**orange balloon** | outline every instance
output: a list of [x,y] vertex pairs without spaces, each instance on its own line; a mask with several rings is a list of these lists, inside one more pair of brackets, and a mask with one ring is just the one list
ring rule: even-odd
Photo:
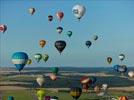
[[125,96],[120,96],[118,100],[127,100],[129,99]]
[[51,80],[55,81],[57,78],[58,77],[54,74],[50,74],[49,76]]
[[46,45],[46,41],[44,40],[40,40],[39,44],[42,48]]

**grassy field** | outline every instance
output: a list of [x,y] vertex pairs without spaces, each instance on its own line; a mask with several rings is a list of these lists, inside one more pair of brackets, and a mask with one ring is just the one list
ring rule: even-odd
[[[37,100],[36,92],[33,90],[19,90],[15,91],[17,90],[13,90],[11,91],[3,91],[2,93],[3,97],[2,100],[7,100],[7,97],[10,96],[14,96],[15,98],[15,100]],[[108,100],[108,98],[112,97],[116,97],[124,95],[128,96],[132,96],[130,97],[134,96],[134,93],[117,92],[111,92],[113,93],[109,92],[107,96],[99,97],[101,96],[96,96],[96,94],[94,93],[83,93],[79,99],[80,100]],[[46,91],[46,95],[49,96],[47,95],[52,96],[58,96],[59,98],[59,100],[73,100],[73,99],[69,94],[68,92],[60,92],[56,93],[48,91]]]

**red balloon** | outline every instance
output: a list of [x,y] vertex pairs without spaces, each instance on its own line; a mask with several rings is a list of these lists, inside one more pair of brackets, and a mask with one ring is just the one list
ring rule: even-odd
[[59,11],[59,12],[56,13],[57,18],[61,21],[63,19],[64,15],[64,13]]
[[4,32],[3,33],[7,30],[7,26],[5,25],[0,25],[0,32]]

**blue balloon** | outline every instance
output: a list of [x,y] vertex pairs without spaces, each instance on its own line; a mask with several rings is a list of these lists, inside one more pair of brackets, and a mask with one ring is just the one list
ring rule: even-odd
[[16,66],[17,70],[21,71],[24,67],[26,64],[28,59],[28,55],[24,52],[17,52],[13,54],[12,57],[12,61],[15,66]]
[[114,65],[113,69],[118,72],[120,71],[118,70],[120,66],[121,65]]

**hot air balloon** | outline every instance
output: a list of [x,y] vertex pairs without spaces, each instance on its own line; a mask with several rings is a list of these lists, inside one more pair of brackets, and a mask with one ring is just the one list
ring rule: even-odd
[[45,96],[45,99],[43,100],[51,100],[51,96]]
[[28,59],[28,55],[24,52],[15,52],[12,56],[12,63],[16,66],[17,70],[21,71],[23,69],[26,64]]
[[96,35],[95,36],[94,34],[93,39],[95,42],[98,38],[98,36]]
[[56,96],[52,96],[50,100],[58,100],[58,97]]
[[100,86],[96,86],[95,85],[94,90],[97,94],[100,93],[101,89]]
[[57,19],[61,21],[63,19],[64,15],[64,13],[60,11],[59,11],[56,13]]
[[79,20],[83,17],[86,11],[86,8],[82,5],[75,5],[72,9],[74,16]]
[[40,53],[36,53],[34,56],[35,60],[39,63],[42,58],[42,55]]
[[113,68],[116,72],[120,71],[118,70],[120,66],[121,65],[114,65]]
[[89,84],[92,84],[92,81],[89,77],[85,76],[83,77],[82,77],[80,81],[83,86],[83,88],[87,93],[88,87],[89,89]]
[[35,12],[36,11],[35,8],[29,8],[28,10],[31,15],[33,15]]
[[45,62],[49,59],[49,55],[48,54],[44,54],[43,53],[42,58]]
[[57,78],[58,77],[54,74],[52,72],[49,76],[51,80],[55,81]]
[[85,42],[85,45],[89,48],[92,44],[92,42],[88,40],[88,41]]
[[104,83],[106,84],[102,84],[102,88],[105,92],[108,88],[108,84]]
[[42,48],[46,45],[46,41],[44,40],[40,40],[39,43],[40,47],[42,47]]
[[130,78],[134,78],[134,71],[130,71],[129,70],[128,75]]
[[45,94],[45,90],[43,89],[41,89],[37,91],[38,100],[44,100]]
[[7,26],[5,25],[0,24],[0,32],[4,32],[3,33],[7,30]]
[[12,96],[8,96],[8,99],[6,100],[14,100],[14,97]]
[[55,46],[56,48],[59,52],[61,54],[63,50],[64,50],[66,46],[66,42],[62,40],[59,40],[55,42]]
[[52,22],[51,21],[53,20],[53,16],[51,15],[48,16],[48,21]]
[[41,76],[38,76],[36,80],[39,86],[42,87],[45,82],[45,80],[44,76],[40,75]]
[[27,65],[28,65],[32,64],[32,60],[30,59],[27,60]]
[[120,96],[118,100],[130,100],[125,96]]
[[57,31],[60,35],[61,32],[62,34],[63,28],[59,26],[58,28],[57,26]]
[[68,37],[71,37],[73,33],[72,31],[68,31],[67,33]]
[[111,57],[107,57],[107,61],[110,65],[112,61],[112,58]]
[[79,87],[73,87],[72,89],[71,87],[70,94],[75,100],[79,100],[77,99],[81,96],[82,92],[82,89]]
[[125,55],[124,54],[120,54],[119,57],[119,58],[122,62],[125,58]]
[[118,67],[118,71],[123,75],[127,70],[127,66],[125,65],[120,65],[122,66]]
[[59,70],[59,68],[57,67],[52,67],[51,69],[52,73],[57,74]]

